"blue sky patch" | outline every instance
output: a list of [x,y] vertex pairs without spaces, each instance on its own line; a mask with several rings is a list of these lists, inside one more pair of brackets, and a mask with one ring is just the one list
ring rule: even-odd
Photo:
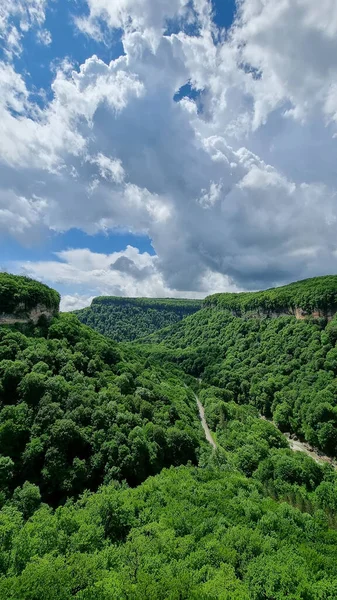
[[70,229],[69,231],[62,233],[51,232],[47,239],[45,238],[42,243],[37,243],[28,247],[22,245],[13,238],[4,236],[0,240],[0,268],[4,263],[18,261],[58,260],[54,254],[63,250],[81,248],[88,248],[93,252],[107,254],[123,251],[129,245],[137,247],[141,253],[146,252],[154,256],[155,254],[151,241],[147,236],[140,236],[125,232],[114,231],[109,234],[99,233],[95,235],[89,235],[78,229]]
[[212,0],[214,15],[214,21],[219,28],[224,28],[228,29],[232,24],[234,20],[236,12],[236,4],[235,0]]
[[[87,14],[87,3],[83,0],[79,0],[75,2],[68,0],[61,0],[51,3],[47,8],[43,28],[51,33],[51,44],[45,45],[38,40],[36,34],[36,29],[33,27],[24,33],[22,40],[22,54],[14,57],[13,63],[17,72],[21,73],[25,80],[28,88],[37,103],[41,105],[52,99],[52,92],[51,85],[55,76],[55,69],[66,57],[77,68],[88,58],[95,54],[102,60],[107,63],[124,54],[121,30],[114,30],[113,33],[107,31],[107,27],[102,23],[102,31],[105,42],[97,41],[79,31],[75,24],[75,18]],[[18,20],[14,18],[12,21],[14,25],[19,26]],[[4,56],[3,50],[0,45],[0,58]]]

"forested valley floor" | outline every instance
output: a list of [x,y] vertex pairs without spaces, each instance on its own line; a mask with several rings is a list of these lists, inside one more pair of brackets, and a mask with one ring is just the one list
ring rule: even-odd
[[117,341],[133,341],[167,326],[172,325],[201,309],[203,301],[197,300],[167,299],[133,298],[112,297],[107,296],[94,298],[90,307],[74,311],[81,322],[91,327],[96,331]]
[[[337,596],[337,473],[330,463],[319,464],[303,453],[290,450],[285,431],[329,456],[336,456],[337,434],[337,319],[311,318],[299,321],[291,316],[255,319],[206,306],[192,315],[137,342],[116,343],[80,323],[75,314],[61,314],[49,322],[41,317],[39,324],[0,326],[0,599],[25,600],[168,600],[201,599],[240,600],[334,600]],[[198,411],[196,397],[200,400],[211,435],[207,442]]]

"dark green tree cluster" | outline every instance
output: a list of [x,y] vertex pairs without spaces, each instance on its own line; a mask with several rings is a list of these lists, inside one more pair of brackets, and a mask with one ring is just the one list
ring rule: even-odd
[[248,312],[270,312],[274,311],[279,312],[286,312],[297,307],[309,312],[316,310],[320,310],[327,313],[330,310],[337,310],[337,276],[335,275],[307,279],[284,286],[259,292],[230,293],[216,294],[205,299],[203,306],[215,308],[232,310],[239,315]]
[[27,481],[39,486],[43,498],[55,505],[69,496],[75,496],[87,489],[95,490],[101,483],[113,480],[126,480],[131,485],[136,485],[165,466],[197,461],[197,452],[201,431],[196,413],[193,395],[181,383],[173,373],[158,366],[147,368],[140,354],[130,357],[122,355],[116,344],[81,324],[74,314],[63,314],[52,322],[46,332],[46,337],[30,337],[6,327],[0,328],[0,477],[2,493],[2,502]]
[[13,314],[21,315],[26,313],[40,304],[57,313],[60,301],[60,295],[54,290],[43,284],[24,276],[16,276],[6,273],[0,273],[0,313]]
[[135,298],[109,297],[96,297],[90,307],[76,311],[75,312],[81,322],[91,327],[95,330],[117,341],[130,341],[152,333],[157,330],[173,324],[201,309],[202,302],[197,300],[163,299]]

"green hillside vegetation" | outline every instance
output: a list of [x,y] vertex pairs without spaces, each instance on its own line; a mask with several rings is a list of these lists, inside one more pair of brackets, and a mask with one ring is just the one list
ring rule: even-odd
[[211,309],[204,309],[191,318],[186,319],[172,328],[163,330],[152,336],[152,341],[161,342],[155,350],[153,344],[147,350],[170,358],[183,367],[187,374],[202,378],[204,384],[222,387],[237,404],[253,404],[263,416],[273,419],[281,430],[294,433],[328,454],[337,456],[337,348],[337,317],[328,323],[323,319],[299,321],[292,317],[282,317],[275,319],[251,319],[235,317],[227,311],[215,311]]
[[337,531],[329,528],[323,511],[310,514],[266,497],[260,484],[236,473],[188,467],[180,467],[164,471],[135,489],[127,489],[113,484],[102,488],[94,495],[86,494],[75,504],[69,503],[53,512],[43,505],[25,522],[19,502],[1,511],[1,533],[6,541],[1,550],[1,569],[8,576],[0,579],[0,600],[69,600],[73,598],[84,600],[169,600],[189,599],[254,600],[271,599],[335,600],[337,593]]
[[112,480],[125,480],[131,485],[136,485],[165,466],[185,463],[189,460],[196,465],[201,429],[195,409],[194,397],[171,370],[156,366],[147,369],[141,354],[129,357],[121,352],[114,343],[81,324],[73,314],[63,314],[48,327],[46,337],[31,337],[4,327],[0,329],[0,452],[4,470],[2,491],[5,498],[10,497],[14,489],[28,480],[39,486],[43,499],[54,505],[87,489],[95,490],[100,484]]
[[142,337],[162,328],[175,323],[199,310],[202,305],[202,301],[194,300],[137,298],[107,297],[98,297],[93,300],[91,306],[74,312],[83,323],[91,327],[98,332],[118,341],[130,341]]
[[298,307],[306,311],[312,311],[318,308],[325,312],[329,309],[337,310],[337,275],[331,276],[317,277],[297,282],[281,287],[258,292],[228,293],[215,294],[206,298],[204,302],[204,307],[208,307],[231,310],[239,314],[256,310],[281,312]]
[[[298,322],[295,318],[251,319],[208,307],[144,339],[143,343],[117,343],[80,323],[75,314],[59,314],[50,322],[0,326],[0,600],[335,600],[337,596],[337,471],[329,464],[318,464],[305,454],[291,451],[282,432],[289,429],[336,456],[337,404],[337,320],[311,319]],[[195,394],[199,397],[218,448],[214,451],[206,442],[197,410]]]
[[60,299],[60,295],[54,290],[43,284],[24,276],[16,276],[6,273],[0,273],[0,313],[15,314],[25,314],[40,304],[57,313],[59,307]]

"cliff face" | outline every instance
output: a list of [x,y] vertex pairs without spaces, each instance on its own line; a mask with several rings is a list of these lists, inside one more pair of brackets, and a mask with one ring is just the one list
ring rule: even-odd
[[233,315],[238,316],[262,318],[264,317],[275,318],[282,316],[292,316],[300,320],[310,317],[332,319],[337,312],[337,275],[312,278],[292,283],[281,287],[255,292],[247,292],[215,294],[205,299],[203,304],[204,308],[212,308],[230,311]]
[[308,317],[319,318],[325,318],[330,321],[334,316],[336,313],[336,308],[332,308],[324,311],[322,310],[316,310],[312,312],[307,312],[300,308],[296,308],[294,312],[294,316],[298,319],[303,320]]
[[323,318],[329,321],[333,319],[337,311],[337,307],[326,310],[321,310],[317,309],[312,311],[307,311],[299,307],[293,308],[285,308],[278,310],[267,310],[262,308],[253,311],[249,310],[245,311],[241,311],[224,307],[226,306],[214,306],[210,307],[219,310],[229,310],[235,317],[252,318],[277,318],[285,316],[292,316],[299,320],[304,320],[308,318]]
[[57,311],[51,309],[41,304],[37,305],[28,312],[22,312],[22,306],[20,303],[18,306],[17,314],[0,313],[0,324],[27,323],[31,321],[36,324],[41,316],[44,316],[49,319],[55,316]]
[[7,273],[0,273],[0,324],[28,323],[29,322],[37,323],[40,317],[44,315],[45,317],[50,318],[57,315],[59,311],[60,296],[59,293],[46,285],[24,276],[14,275]]

